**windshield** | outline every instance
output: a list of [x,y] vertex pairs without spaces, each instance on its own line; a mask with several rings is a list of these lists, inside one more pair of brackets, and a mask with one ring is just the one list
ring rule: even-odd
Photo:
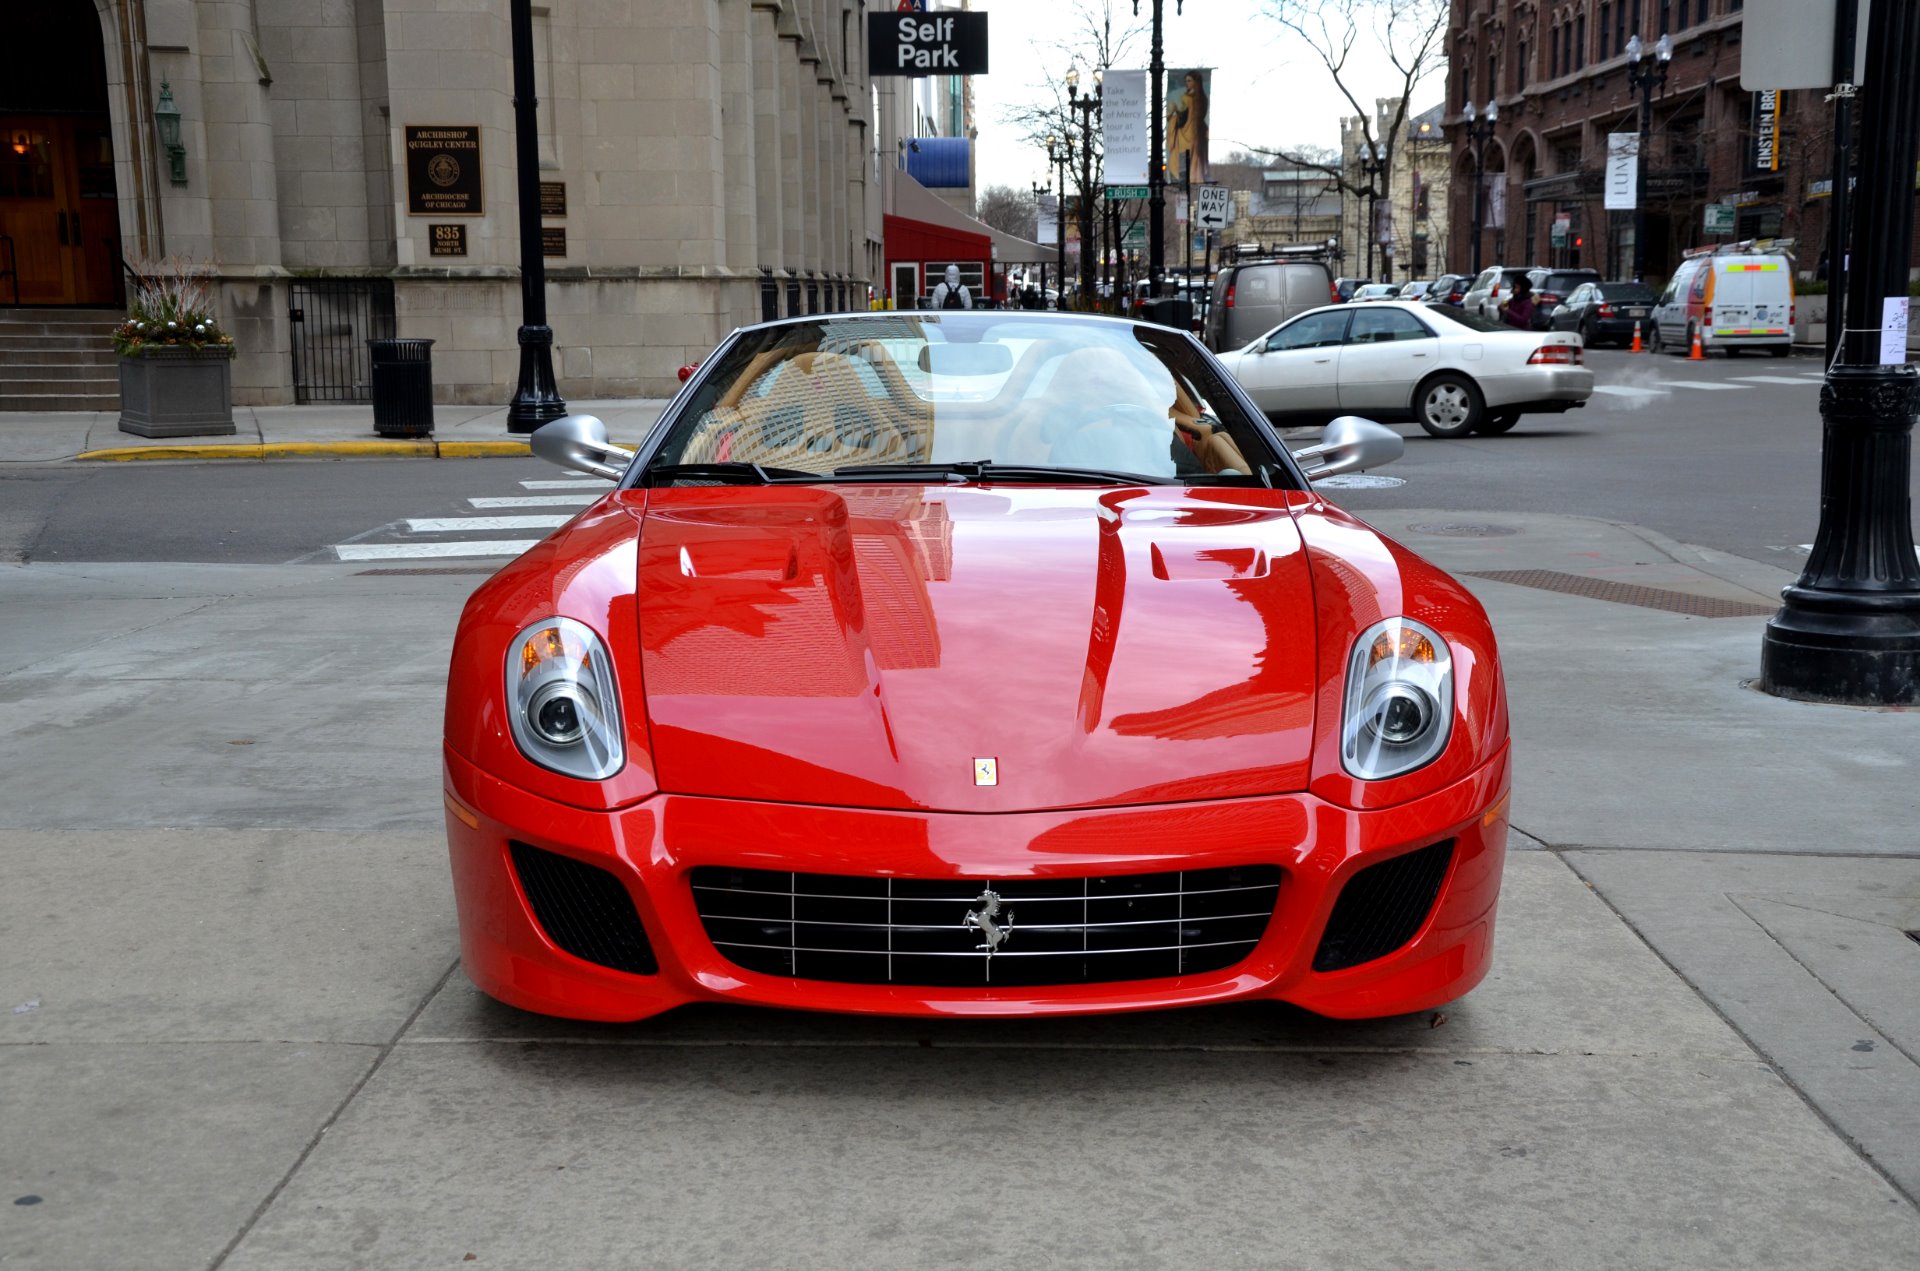
[[1499,333],[1511,333],[1517,329],[1503,323],[1489,319],[1467,310],[1440,303],[1426,304],[1425,309],[1447,322],[1478,332]]
[[1616,303],[1624,302],[1639,303],[1651,303],[1655,297],[1652,289],[1642,284],[1625,282],[1621,283],[1607,283],[1599,287],[1599,296],[1606,301]]
[[1190,484],[1293,484],[1258,425],[1239,406],[1217,365],[1183,333],[1152,325],[1014,311],[964,314],[864,314],[784,324],[746,332],[726,350],[676,416],[647,467],[650,480],[683,478],[665,469],[685,466],[687,479],[714,479],[715,466],[734,465],[763,480],[854,479],[878,465],[890,479],[945,480],[1047,480],[1047,471],[1114,474]]

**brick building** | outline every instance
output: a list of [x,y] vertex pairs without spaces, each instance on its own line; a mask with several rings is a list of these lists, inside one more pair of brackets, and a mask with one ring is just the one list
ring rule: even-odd
[[[1650,60],[1660,34],[1672,37],[1673,54],[1665,84],[1654,91],[1646,184],[1648,279],[1665,279],[1686,249],[1711,242],[1703,223],[1707,204],[1732,204],[1736,217],[1733,238],[1792,238],[1802,277],[1815,273],[1825,242],[1830,170],[1831,113],[1817,90],[1782,92],[1776,133],[1756,93],[1741,88],[1742,0],[1454,0],[1447,47],[1449,58],[1446,116],[1459,192],[1451,220],[1452,261],[1464,270],[1471,258],[1474,158],[1462,115],[1470,101],[1483,118],[1489,101],[1498,101],[1498,122],[1483,151],[1481,263],[1595,268],[1612,278],[1631,274],[1635,213],[1604,210],[1602,187],[1609,132],[1638,132],[1640,97],[1628,79],[1627,40],[1637,32]],[[1564,216],[1564,247],[1554,244],[1554,221]]]

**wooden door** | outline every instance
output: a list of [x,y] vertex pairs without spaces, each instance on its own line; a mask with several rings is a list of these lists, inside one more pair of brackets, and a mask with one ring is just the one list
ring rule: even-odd
[[0,279],[0,303],[16,302],[23,304],[69,305],[112,304],[121,298],[117,209],[110,138],[106,119],[78,116],[0,116],[0,275],[11,269],[17,277]]

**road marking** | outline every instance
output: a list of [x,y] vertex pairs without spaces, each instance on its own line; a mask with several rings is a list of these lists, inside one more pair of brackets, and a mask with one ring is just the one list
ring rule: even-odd
[[570,506],[587,506],[600,498],[598,494],[584,492],[579,494],[566,494],[519,496],[487,496],[471,497],[467,500],[473,507],[491,509],[523,507]]
[[407,519],[403,523],[409,533],[454,533],[478,530],[489,531],[557,528],[571,518],[560,515],[546,516],[505,516]]
[[333,549],[340,561],[360,561],[429,558],[496,556],[516,556],[535,545],[537,539],[519,540],[480,540],[460,542],[337,545]]
[[1745,383],[1785,385],[1805,387],[1810,385],[1809,380],[1796,376],[1753,375],[1749,376],[1734,377],[1740,382]]
[[1662,381],[1668,388],[1681,388],[1705,391],[1737,391],[1743,389],[1744,385],[1726,383],[1683,381]]
[[1593,392],[1627,398],[1641,398],[1665,395],[1664,390],[1622,385],[1596,385]]
[[611,488],[611,483],[599,478],[589,477],[571,479],[533,480],[523,480],[518,483],[522,488],[536,490],[582,489],[595,488],[606,489]]

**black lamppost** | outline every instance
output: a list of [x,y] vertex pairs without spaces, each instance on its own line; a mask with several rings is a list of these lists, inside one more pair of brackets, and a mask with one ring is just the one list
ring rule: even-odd
[[1064,300],[1066,283],[1065,214],[1066,166],[1070,147],[1064,140],[1050,133],[1046,141],[1050,164],[1057,169],[1057,187],[1060,193],[1056,203],[1056,239],[1057,253],[1056,308]]
[[1094,257],[1090,250],[1094,236],[1092,155],[1093,149],[1092,119],[1100,113],[1103,96],[1103,71],[1095,70],[1092,95],[1081,96],[1078,89],[1079,72],[1075,68],[1069,70],[1066,76],[1070,107],[1081,115],[1082,145],[1081,149],[1082,173],[1079,213],[1081,245],[1081,302],[1083,306],[1098,294]]
[[[1164,207],[1165,172],[1162,160],[1164,149],[1164,119],[1163,0],[1152,0],[1149,75],[1150,80],[1149,231],[1149,294],[1156,298],[1160,296],[1161,277],[1164,266],[1164,233],[1162,221]],[[1133,0],[1133,15],[1138,17],[1140,0]],[[1175,0],[1177,17],[1182,12],[1183,0]]]
[[1474,165],[1470,252],[1470,270],[1476,276],[1481,272],[1482,230],[1484,194],[1483,167],[1485,146],[1492,136],[1496,126],[1498,113],[1497,101],[1490,99],[1483,117],[1477,114],[1474,104],[1470,100],[1464,107],[1466,135],[1473,154]]
[[1672,56],[1671,36],[1663,33],[1655,44],[1655,59],[1651,62],[1644,61],[1644,46],[1637,32],[1629,40],[1627,46],[1629,85],[1640,92],[1639,141],[1637,161],[1633,279],[1637,282],[1644,281],[1646,261],[1646,236],[1647,170],[1652,118],[1651,103],[1655,88],[1664,85]]
[[1907,361],[1904,340],[1883,342],[1882,329],[1906,297],[1914,220],[1913,174],[1920,145],[1920,79],[1911,72],[1920,59],[1920,5],[1880,3],[1870,8],[1855,227],[1839,361],[1828,369],[1820,400],[1823,429],[1820,520],[1806,569],[1783,593],[1784,607],[1768,624],[1763,643],[1761,688],[1772,694],[1796,699],[1863,705],[1920,705],[1920,559],[1916,555],[1910,491],[1912,430],[1920,405],[1920,373]]
[[[1368,203],[1368,223],[1365,231],[1366,245],[1365,274],[1369,280],[1374,280],[1373,265],[1374,248],[1378,238],[1378,225],[1377,204],[1379,196],[1378,178],[1386,169],[1386,164],[1375,143],[1365,142],[1358,164],[1367,179],[1366,196]],[[1390,277],[1383,277],[1378,281],[1390,281]],[[1385,267],[1390,272],[1390,265]]]
[[566,413],[566,404],[558,394],[552,364],[553,333],[547,322],[538,174],[538,132],[530,0],[511,0],[510,15],[513,74],[523,319],[517,335],[521,353],[518,386],[506,418],[509,432],[528,433]]
[[[1030,183],[1036,218],[1034,237],[1037,242],[1040,233],[1039,229],[1042,206],[1041,200],[1044,195],[1051,193],[1051,185],[1042,183]],[[1041,272],[1040,293],[1043,304],[1046,287],[1046,263],[1041,261]]]

